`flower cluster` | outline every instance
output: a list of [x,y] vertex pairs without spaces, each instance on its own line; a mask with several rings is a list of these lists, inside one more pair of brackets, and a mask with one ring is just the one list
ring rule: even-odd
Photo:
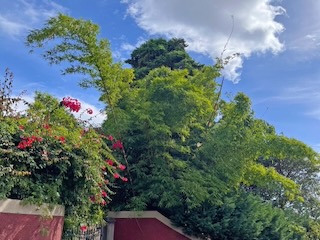
[[[118,150],[123,150],[124,148],[123,143],[119,140],[115,140],[113,136],[112,135],[108,135],[110,136],[107,136],[107,139],[112,142],[112,149],[115,150],[120,149]],[[113,161],[114,160],[108,159],[106,161],[107,165],[111,166],[114,170],[118,169],[122,171],[124,171],[126,168],[126,166],[122,164],[118,164]],[[128,180],[128,178],[122,176],[117,172],[116,171],[113,173],[113,177],[116,179],[120,179],[125,182],[129,181]]]
[[[80,124],[76,128],[75,135],[70,135],[64,130],[64,126],[58,125],[65,122],[63,121],[57,125],[53,120],[54,111],[59,108],[54,107],[49,116],[42,117],[45,120],[35,125],[18,125],[19,132],[22,136],[20,142],[18,140],[16,147],[22,151],[28,151],[32,152],[32,156],[39,161],[47,161],[42,164],[46,167],[50,164],[60,164],[59,161],[53,159],[68,159],[68,154],[63,152],[68,150],[70,146],[84,149],[85,154],[95,154],[95,149],[100,152],[101,151],[100,159],[91,166],[90,175],[95,181],[85,183],[93,189],[85,196],[86,200],[82,204],[89,204],[83,208],[88,207],[94,213],[97,209],[101,209],[111,201],[111,195],[115,193],[110,189],[116,181],[124,182],[128,182],[128,178],[125,175],[126,166],[118,162],[110,152],[111,148],[117,156],[123,154],[124,147],[122,142],[109,135],[104,135],[99,133],[95,130],[85,125],[86,127]],[[72,112],[77,112],[81,111],[81,103],[76,99],[69,97],[64,97],[59,105]],[[90,221],[85,223],[80,224],[80,229],[83,233],[89,229],[88,224],[92,224]],[[87,108],[83,113],[93,114],[93,109]],[[19,171],[18,175],[29,175],[32,173]],[[65,118],[73,118],[73,116],[65,112]],[[80,165],[87,164],[83,161],[78,161]],[[63,148],[55,143],[65,144]],[[104,146],[108,149],[105,151],[101,150]],[[35,142],[42,142],[40,147],[40,144],[35,145]],[[80,154],[79,159],[84,160]],[[38,174],[38,172],[34,172],[31,174]],[[60,162],[64,164],[64,160]],[[81,222],[77,222],[77,225]]]
[[19,143],[17,147],[20,149],[24,149],[28,147],[32,147],[32,144],[35,142],[41,142],[42,140],[42,138],[34,136],[30,136],[32,137],[23,137],[21,142]]
[[[118,169],[122,171],[126,169],[126,166],[122,164],[116,164],[113,160],[109,159],[105,160],[105,162],[115,170],[118,168]],[[119,177],[122,181],[127,182],[128,180],[128,178],[122,176],[121,177],[119,173],[115,172],[114,171],[113,176],[115,179],[119,179]],[[105,167],[101,170],[105,171]]]
[[[97,203],[103,206],[105,206],[107,203],[108,202],[104,199],[110,200],[110,199],[106,191],[102,189],[103,185],[102,183],[99,184],[100,190],[100,194],[96,195],[91,195],[89,198],[92,203]],[[106,186],[109,183],[106,179],[104,183]]]
[[86,232],[88,230],[86,225],[82,225],[81,224],[80,229],[82,232]]
[[81,108],[81,103],[76,99],[69,97],[64,97],[60,104],[71,110],[69,111],[78,112]]
[[115,149],[123,149],[123,145],[121,141],[119,140],[117,140],[117,141],[113,143],[112,148]]
[[60,141],[60,143],[64,144],[66,141],[64,136],[55,136],[55,139],[59,141]]

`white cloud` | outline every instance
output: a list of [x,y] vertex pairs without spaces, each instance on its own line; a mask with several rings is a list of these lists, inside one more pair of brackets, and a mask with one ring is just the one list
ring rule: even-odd
[[[283,44],[279,41],[278,36],[284,29],[283,25],[275,21],[276,16],[284,13],[285,11],[282,7],[271,5],[271,0],[248,0],[244,1],[232,0],[203,0],[199,1],[191,0],[127,0],[128,7],[127,11],[136,21],[139,26],[151,34],[162,34],[168,37],[177,37],[184,38],[187,42],[189,46],[189,50],[208,55],[214,59],[220,56],[232,28],[232,16],[234,20],[234,30],[224,56],[239,53],[244,57],[249,57],[251,54],[270,51],[273,53],[279,53],[283,48]],[[235,82],[239,80],[239,69],[241,69],[243,61],[242,59],[233,59],[227,68],[226,75],[229,79]]]
[[120,47],[121,50],[130,53],[134,50],[140,46],[145,42],[146,42],[146,39],[145,39],[141,37],[140,37],[134,45],[127,42],[122,43]]
[[44,23],[42,22],[50,17],[55,16],[59,12],[67,12],[66,8],[52,1],[46,0],[42,1],[36,0],[20,0],[14,1],[6,0],[3,2],[1,2],[2,5],[0,9],[0,34],[3,34],[12,38],[16,38],[25,33],[26,31],[38,26],[38,25]]
[[12,37],[19,35],[20,33],[25,31],[28,30],[28,26],[26,24],[13,21],[5,17],[0,14],[0,30],[1,30],[6,34]]
[[126,41],[124,40],[126,39],[120,39],[123,41],[118,48],[115,49],[112,53],[114,58],[119,61],[123,62],[131,57],[130,56],[130,55],[132,52],[134,50],[144,43],[145,41],[146,43],[146,39],[142,37],[139,37],[134,45]]

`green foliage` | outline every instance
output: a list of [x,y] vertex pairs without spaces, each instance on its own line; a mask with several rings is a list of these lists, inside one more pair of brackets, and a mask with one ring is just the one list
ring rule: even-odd
[[234,193],[223,198],[223,204],[219,205],[213,205],[207,202],[203,203],[200,207],[189,209],[188,207],[177,209],[172,209],[175,213],[171,219],[178,225],[185,226],[186,233],[197,236],[202,239],[257,239],[302,239],[303,233],[305,232],[300,233],[298,230],[294,230],[295,222],[286,218],[285,214],[282,210],[275,208],[268,204],[261,201],[259,198],[241,191],[240,193]]
[[[103,220],[103,203],[110,200],[102,198],[102,191],[112,193],[105,181],[109,174],[104,175],[101,169],[106,166],[112,174],[113,170],[104,160],[113,158],[111,151],[98,134],[92,129],[84,131],[83,126],[52,97],[46,94],[37,93],[35,99],[24,116],[18,117],[9,116],[1,117],[0,126],[0,199],[6,198],[19,199],[29,203],[40,204],[46,203],[51,204],[61,204],[65,206],[66,222],[66,228],[83,224],[97,224]],[[93,195],[96,200],[91,201]]]
[[[128,89],[133,77],[132,69],[123,69],[121,65],[112,61],[112,55],[109,46],[109,42],[105,39],[98,40],[99,27],[90,21],[76,19],[60,14],[56,17],[50,18],[47,22],[44,28],[31,31],[27,38],[27,46],[33,49],[40,48],[47,48],[42,55],[50,64],[60,64],[64,62],[68,63],[62,73],[65,74],[82,74],[90,78],[84,78],[81,84],[84,87],[95,86],[102,94],[100,99],[112,106],[116,104],[124,92]],[[49,44],[50,41],[54,44]]]
[[[264,153],[258,159],[257,164],[251,166],[245,177],[246,184],[252,186],[249,191],[259,195],[265,200],[271,202],[275,206],[282,208],[292,208],[301,215],[307,215],[318,220],[319,216],[319,175],[319,160],[318,155],[309,147],[299,141],[282,136],[271,134],[266,137],[265,144],[261,146]],[[283,179],[282,184],[276,182],[270,181],[270,177],[277,176]],[[292,189],[294,185],[299,186],[299,192],[289,192],[285,189]],[[268,167],[268,170],[261,176],[261,168]],[[254,180],[255,184],[252,183]]]
[[[98,40],[99,27],[88,21],[74,19],[63,14],[49,20],[43,29],[32,31],[28,36],[27,45],[33,48],[49,48],[44,51],[43,57],[52,64],[68,63],[63,74],[73,73],[86,75],[90,79],[84,79],[81,84],[85,87],[92,86],[99,90],[101,94],[100,100],[108,104],[107,112],[109,117],[103,126],[104,131],[112,134],[123,140],[126,148],[125,155],[132,180],[131,185],[121,185],[112,205],[114,209],[160,210],[181,226],[189,233],[204,238],[221,239],[317,239],[318,195],[318,156],[312,150],[300,142],[277,135],[273,127],[265,122],[254,117],[249,98],[240,92],[231,102],[225,102],[218,99],[216,79],[225,61],[230,60],[233,56],[218,60],[216,67],[207,67],[196,63],[185,51],[186,43],[181,39],[174,39],[167,41],[163,39],[150,40],[134,51],[127,62],[134,68],[135,79],[140,79],[132,84],[133,72],[112,62],[108,41],[104,39]],[[69,144],[63,145],[65,155],[58,151],[60,144],[56,139],[47,138],[48,146],[57,159],[61,157],[69,159],[69,165],[63,165],[61,160],[56,160],[62,166],[56,172],[71,168],[73,178],[65,177],[70,181],[75,178],[81,189],[95,193],[94,187],[90,185],[93,179],[101,177],[98,172],[102,166],[98,164],[101,154],[107,154],[100,151],[102,145],[76,144],[79,136],[76,130],[70,131],[79,127],[75,121],[66,119],[63,112],[49,111],[41,105],[43,101],[37,101],[29,110],[41,113],[39,118],[35,114],[32,121],[45,122],[51,119],[59,124],[54,124],[54,131],[61,135],[66,135]],[[18,145],[19,125],[0,123],[4,125],[3,139],[10,138],[2,144],[14,143],[11,147]],[[56,176],[57,186],[46,190],[38,190],[39,184],[34,187],[36,192],[48,195],[53,202],[59,199],[53,195],[64,180]],[[75,195],[66,196],[66,204],[72,203],[82,209],[81,199],[88,196],[79,189],[79,202],[74,203],[72,199],[78,199]],[[0,168],[1,176],[8,176],[14,167],[8,163]],[[39,152],[36,144],[33,151],[24,156],[31,162],[36,162],[34,152]],[[93,169],[88,165],[76,165],[79,161],[87,164],[87,158],[97,159]],[[20,191],[27,196],[28,186],[19,182]],[[31,164],[17,170],[28,176]],[[5,186],[8,193],[16,183],[10,180]],[[37,127],[31,122],[29,132],[36,131]],[[17,155],[13,159],[23,159],[21,155]],[[46,189],[46,181],[39,183]],[[94,140],[96,132],[90,132]],[[14,154],[22,154],[16,148]],[[2,147],[6,151],[11,148]],[[89,212],[89,207],[83,212]]]
[[[144,79],[139,81],[136,88],[132,88],[130,93],[119,104],[122,108],[115,109],[118,122],[115,123],[111,117],[103,126],[110,131],[125,136],[126,147],[133,178],[133,188],[135,195],[132,199],[132,203],[126,203],[126,208],[136,208],[150,204],[168,207],[179,204],[180,195],[188,195],[192,203],[196,205],[200,195],[194,193],[201,188],[196,186],[194,178],[199,177],[203,181],[201,174],[189,170],[190,166],[186,161],[192,157],[196,148],[196,141],[191,147],[189,141],[194,133],[198,131],[204,131],[207,117],[213,109],[211,103],[215,96],[214,91],[215,85],[211,78],[214,68],[206,67],[190,76],[186,70],[171,70],[167,68],[160,68],[153,71]],[[121,203],[119,198],[126,199],[123,195],[131,192],[127,189],[116,196],[115,202]],[[187,186],[192,180],[195,188]]]
[[173,70],[176,69],[187,69],[191,73],[196,69],[200,69],[203,65],[196,63],[188,54],[185,50],[187,46],[184,39],[178,39],[174,38],[168,41],[164,39],[160,38],[161,39],[152,39],[146,42],[132,52],[130,59],[126,60],[126,63],[128,63],[134,68],[135,72],[135,79],[142,79],[153,69],[165,66]]

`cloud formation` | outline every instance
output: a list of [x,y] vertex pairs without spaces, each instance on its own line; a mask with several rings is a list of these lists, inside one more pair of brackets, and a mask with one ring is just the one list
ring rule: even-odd
[[[279,52],[283,49],[283,45],[279,40],[278,36],[284,29],[283,25],[275,20],[276,16],[286,13],[283,7],[272,5],[270,0],[248,0],[244,1],[232,0],[223,1],[221,0],[203,0],[199,1],[191,0],[125,0],[124,3],[128,5],[127,13],[133,17],[139,26],[151,34],[160,34],[170,37],[177,37],[184,38],[189,45],[189,50],[208,55],[213,59],[220,57],[232,28],[232,17],[234,20],[234,29],[224,57],[238,52],[244,57],[248,57],[255,53],[264,53],[270,51],[275,54]],[[237,83],[239,79],[239,70],[242,68],[243,58],[232,59],[226,69],[227,78]]]
[[29,0],[19,0],[15,1],[7,1],[1,2],[0,15],[0,34],[5,35],[12,38],[16,38],[23,34],[27,31],[43,23],[47,18],[55,16],[59,12],[67,12],[66,8],[52,1],[46,0],[41,1]]

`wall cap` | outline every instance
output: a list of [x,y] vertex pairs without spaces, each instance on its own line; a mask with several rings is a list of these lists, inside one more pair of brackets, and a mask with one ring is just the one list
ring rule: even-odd
[[64,208],[62,205],[58,205],[44,204],[40,206],[35,205],[31,204],[25,204],[20,200],[8,199],[4,199],[6,200],[0,200],[0,213],[19,214],[34,215],[38,215],[59,216],[64,216]]

